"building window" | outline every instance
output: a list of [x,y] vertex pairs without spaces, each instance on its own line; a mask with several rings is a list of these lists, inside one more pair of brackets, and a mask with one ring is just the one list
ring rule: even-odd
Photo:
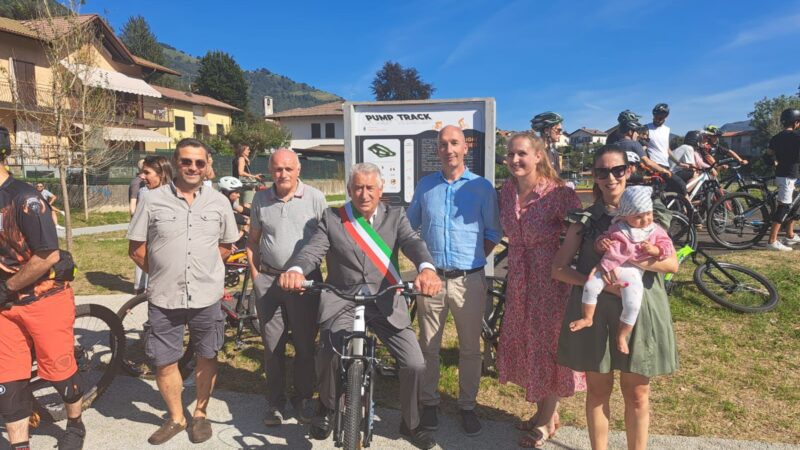
[[216,127],[216,134],[219,136],[221,136],[225,134],[224,125],[222,124],[217,124]]
[[335,128],[334,123],[326,123],[325,126],[325,137],[328,138],[335,138]]
[[175,127],[176,131],[185,131],[186,127],[185,122],[185,118],[183,117],[175,116]]
[[312,123],[311,126],[311,138],[314,139],[320,139],[321,137],[321,124],[317,123]]

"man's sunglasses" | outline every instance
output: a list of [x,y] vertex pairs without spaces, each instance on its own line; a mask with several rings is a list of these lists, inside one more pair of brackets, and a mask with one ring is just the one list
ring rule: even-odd
[[609,178],[609,175],[612,174],[617,179],[621,179],[625,175],[628,165],[619,165],[609,168],[601,168],[595,167],[594,170],[595,178],[602,180]]
[[203,160],[194,160],[187,158],[180,158],[178,162],[179,162],[180,166],[185,167],[189,167],[193,165],[198,169],[203,169],[207,166],[207,161]]

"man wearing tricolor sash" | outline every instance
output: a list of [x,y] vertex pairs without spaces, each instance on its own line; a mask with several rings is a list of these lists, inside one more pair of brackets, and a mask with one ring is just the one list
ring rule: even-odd
[[[400,281],[397,257],[400,250],[412,262],[419,272],[414,282],[417,290],[428,297],[437,294],[442,287],[426,245],[412,229],[402,208],[389,206],[379,202],[384,187],[379,167],[368,162],[353,165],[347,187],[351,202],[340,208],[327,208],[310,242],[288,262],[289,269],[279,279],[280,287],[289,290],[300,290],[305,277],[326,258],[328,274],[326,281],[343,291],[351,293],[362,292],[372,294]],[[367,325],[389,349],[399,363],[400,397],[402,416],[399,433],[417,447],[427,449],[434,446],[435,442],[430,432],[419,427],[418,395],[425,366],[424,359],[411,324],[406,303],[402,297],[391,293],[366,307],[365,314]],[[316,439],[325,439],[330,435],[334,406],[337,360],[334,349],[340,348],[343,337],[349,332],[353,322],[352,303],[324,291],[320,299],[319,316],[321,349],[317,362],[317,371],[320,395],[320,407],[312,423],[311,436]]]

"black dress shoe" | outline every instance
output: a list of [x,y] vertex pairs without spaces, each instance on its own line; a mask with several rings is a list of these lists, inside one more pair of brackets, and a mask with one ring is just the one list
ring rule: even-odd
[[409,429],[403,420],[401,420],[400,429],[399,431],[401,436],[402,436],[416,447],[420,449],[427,450],[435,446],[436,444],[431,432],[424,429],[420,426],[413,430]]
[[316,414],[311,420],[310,433],[310,438],[317,440],[324,440],[328,438],[332,432],[334,411],[325,407],[320,401],[319,403],[319,407]]

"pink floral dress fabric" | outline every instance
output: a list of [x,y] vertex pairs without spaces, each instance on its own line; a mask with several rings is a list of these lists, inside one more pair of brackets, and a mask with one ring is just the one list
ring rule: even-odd
[[537,402],[551,395],[566,397],[586,389],[584,374],[556,364],[557,345],[570,289],[567,285],[551,278],[551,265],[559,244],[559,237],[566,227],[565,219],[568,211],[582,207],[577,195],[570,187],[547,183],[536,189],[530,201],[524,205],[519,205],[516,184],[510,180],[503,186],[500,196],[500,215],[504,233],[509,239],[509,247],[506,301],[499,342],[497,366],[501,383],[511,382],[525,388],[527,402]]

